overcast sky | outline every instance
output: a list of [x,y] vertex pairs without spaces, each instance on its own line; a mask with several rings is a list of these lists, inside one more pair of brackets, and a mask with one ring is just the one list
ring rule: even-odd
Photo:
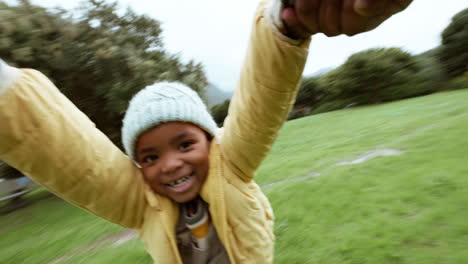
[[[243,59],[250,30],[251,20],[259,0],[233,0],[229,1],[211,0],[165,0],[119,0],[121,7],[129,6],[138,13],[144,13],[162,22],[165,47],[172,53],[178,53],[185,60],[193,59],[198,62],[202,62],[210,82],[225,90],[231,90],[235,88],[241,65]],[[405,11],[395,16],[373,31],[349,38],[344,36],[330,38],[320,35],[314,37],[310,49],[310,55],[304,74],[311,74],[321,69],[338,66],[346,60],[349,55],[365,49],[377,47],[400,47],[414,54],[423,52],[440,44],[440,33],[449,23],[452,16],[468,6],[467,0],[414,0],[413,4]],[[77,0],[32,0],[33,3],[44,6],[59,6],[69,9],[77,6]]]

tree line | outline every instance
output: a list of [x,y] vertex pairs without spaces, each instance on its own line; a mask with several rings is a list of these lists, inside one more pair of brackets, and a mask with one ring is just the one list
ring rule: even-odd
[[[123,10],[115,3],[107,3],[103,0],[85,0],[78,10],[70,11],[53,8],[46,8],[31,4],[29,0],[22,0],[17,4],[12,6],[0,0],[0,57],[13,66],[37,69],[49,77],[59,89],[105,133],[116,145],[120,146],[120,135],[121,121],[131,97],[146,86],[159,81],[178,81],[186,84],[201,95],[208,83],[202,64],[192,61],[184,63],[175,55],[168,53],[165,49],[161,36],[162,31],[160,22],[147,16],[137,14],[130,9]],[[0,176],[18,177],[17,171],[0,162]]]
[[[289,115],[289,119],[293,119],[319,113],[340,109],[364,105],[375,104],[393,101],[449,90],[468,88],[468,9],[464,9],[453,17],[451,22],[442,33],[442,42],[440,46],[418,55],[412,55],[399,48],[383,48],[366,50],[350,56],[344,64],[320,76],[306,76],[302,80],[293,110]],[[216,121],[221,125],[227,113],[229,101],[213,107],[212,111]]]
[[[47,75],[67,97],[95,123],[116,145],[121,146],[120,139],[121,120],[131,97],[146,86],[158,81],[181,81],[202,95],[208,82],[202,65],[194,61],[183,63],[178,57],[166,51],[161,38],[162,31],[160,22],[145,15],[140,15],[129,9],[122,12],[116,3],[107,3],[103,0],[86,0],[81,7],[73,12],[62,9],[46,8],[31,4],[29,0],[21,0],[16,6],[0,1],[0,57],[12,65],[37,69]],[[442,44],[433,50],[414,56],[398,48],[373,49],[354,54],[341,66],[321,76],[307,76],[303,78],[294,107],[288,119],[354,106],[380,103],[418,96],[440,91],[467,88],[468,36],[468,8],[454,16],[450,24],[442,33]],[[229,105],[228,100],[210,109],[216,121],[221,126],[226,116]],[[17,177],[20,173],[0,162],[0,177]]]

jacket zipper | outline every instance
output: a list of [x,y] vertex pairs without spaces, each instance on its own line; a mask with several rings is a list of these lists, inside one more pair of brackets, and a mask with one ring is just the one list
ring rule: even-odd
[[[226,207],[225,197],[220,197],[221,202],[222,200],[223,211],[223,215],[225,226],[225,234],[222,235],[224,235],[226,244],[225,247],[228,253],[229,258],[232,263],[236,263],[233,260],[232,250],[229,243],[227,234],[228,230],[227,210]],[[222,179],[220,180],[224,180],[226,181],[224,173],[224,158],[219,145],[218,147],[220,155],[219,171]],[[224,195],[225,193],[224,185],[220,183],[221,194]]]

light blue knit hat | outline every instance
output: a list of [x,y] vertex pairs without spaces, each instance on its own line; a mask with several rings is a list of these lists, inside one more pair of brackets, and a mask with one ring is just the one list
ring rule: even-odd
[[208,111],[206,106],[195,91],[180,83],[161,82],[149,86],[143,89],[132,98],[123,120],[122,133],[122,142],[126,152],[135,161],[135,149],[137,140],[140,135],[159,124],[173,121],[177,122],[187,122],[195,124],[213,136],[215,136],[217,129],[217,125]]

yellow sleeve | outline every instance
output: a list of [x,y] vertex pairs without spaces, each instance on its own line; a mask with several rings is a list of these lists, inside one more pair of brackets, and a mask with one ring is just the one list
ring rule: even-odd
[[84,114],[80,111],[42,74],[34,70],[21,70],[15,80],[0,95],[0,159],[21,171],[29,177],[64,199],[92,213],[118,224],[132,228],[137,228],[141,225],[146,204],[144,197],[144,181],[138,168],[102,133],[95,126]]
[[294,102],[298,87],[307,58],[310,39],[303,41],[299,46],[285,40],[276,29],[268,17],[267,3],[262,3],[259,8],[255,19],[246,56],[237,88],[232,99],[221,138],[221,147],[227,163],[236,174],[246,181],[250,180],[254,175],[255,171],[268,153]]

